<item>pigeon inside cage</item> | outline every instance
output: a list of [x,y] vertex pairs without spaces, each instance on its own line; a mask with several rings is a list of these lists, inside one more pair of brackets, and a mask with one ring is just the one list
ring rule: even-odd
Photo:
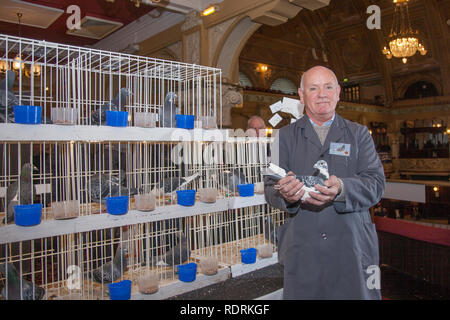
[[202,273],[206,275],[215,275],[218,271],[218,261],[217,257],[211,256],[206,256],[208,257],[204,257],[200,258],[200,268]]
[[156,199],[154,194],[152,193],[148,193],[146,194],[139,194],[134,196],[136,210],[143,211],[151,211],[155,209],[156,203]]
[[199,195],[199,199],[201,202],[210,203],[215,203],[217,198],[217,194],[218,194],[217,190],[213,188],[201,188],[203,189],[199,189],[198,193]]
[[52,202],[51,205],[52,210],[54,218],[54,219],[58,220],[75,218],[79,216],[79,204],[77,200],[72,200],[74,201],[68,201]]
[[139,292],[143,293],[144,294],[150,294],[155,293],[158,291],[159,287],[159,277],[157,273],[153,272],[148,272],[143,276],[139,278],[138,283]]
[[273,248],[272,244],[262,244],[257,247],[257,250],[259,258],[268,258],[272,257],[273,253]]

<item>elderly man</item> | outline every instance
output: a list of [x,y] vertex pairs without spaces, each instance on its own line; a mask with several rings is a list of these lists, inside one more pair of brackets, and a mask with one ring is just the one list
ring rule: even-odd
[[247,132],[247,136],[254,137],[264,137],[266,134],[266,126],[264,120],[260,117],[255,115],[251,117],[250,117],[248,121],[247,129],[246,134]]
[[[385,189],[385,178],[382,165],[367,127],[344,119],[334,112],[339,99],[340,87],[334,72],[324,67],[318,66],[310,69],[303,74],[299,91],[300,101],[305,104],[305,116],[294,123],[280,129],[271,155],[278,151],[278,165],[287,171],[288,175],[277,182],[267,178],[265,180],[265,194],[267,202],[272,206],[288,213],[287,221],[279,229],[278,246],[279,260],[284,266],[284,299],[380,299],[380,279],[378,241],[375,227],[371,220],[369,209],[379,201]],[[326,187],[315,185],[318,192],[309,192],[309,197],[301,200],[305,192],[302,182],[295,175],[312,175],[314,171],[313,166],[319,160],[326,160],[330,176],[325,182]]]

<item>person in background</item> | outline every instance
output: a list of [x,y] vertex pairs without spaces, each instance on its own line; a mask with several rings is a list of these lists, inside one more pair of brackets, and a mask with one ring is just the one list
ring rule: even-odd
[[262,137],[266,136],[266,126],[264,120],[259,116],[255,115],[251,117],[250,117],[248,121],[246,135],[250,137]]
[[[268,177],[265,178],[265,197],[268,204],[287,213],[286,222],[278,229],[278,255],[280,263],[284,265],[284,282],[283,295],[284,299],[381,299],[378,239],[375,227],[371,220],[369,209],[380,201],[385,189],[385,178],[382,164],[377,154],[373,140],[367,127],[344,119],[335,112],[341,88],[333,71],[320,65],[307,70],[302,76],[299,92],[301,102],[305,104],[305,115],[294,123],[280,129],[272,147],[272,161],[286,171],[289,175],[277,181]],[[329,179],[324,181],[325,186],[315,185],[317,192],[309,192],[309,197],[302,198],[305,193],[304,185],[296,176],[312,176],[316,170],[312,166],[321,159],[328,163]]]

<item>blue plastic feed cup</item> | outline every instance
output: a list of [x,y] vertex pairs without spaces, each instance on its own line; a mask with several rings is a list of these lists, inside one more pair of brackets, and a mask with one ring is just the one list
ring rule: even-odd
[[179,205],[186,206],[193,206],[195,203],[196,190],[178,190],[177,193],[177,201]]
[[129,280],[125,280],[118,282],[109,284],[109,290],[110,300],[129,300],[131,297],[131,288],[132,282]]
[[107,212],[110,214],[115,215],[119,215],[126,214],[128,211],[128,203],[129,197],[127,196],[119,196],[115,197],[106,197],[106,202]]
[[14,119],[16,123],[25,124],[39,124],[41,123],[42,111],[42,107],[40,106],[18,105],[15,105],[17,106],[14,106]]
[[35,225],[40,224],[41,220],[42,208],[42,204],[33,204],[29,205],[14,205],[15,220],[15,224],[21,226],[31,226]]
[[246,249],[240,250],[241,255],[241,259],[242,263],[247,264],[251,264],[256,262],[257,250],[256,248],[250,248]]
[[175,115],[177,128],[192,129],[194,128],[194,124],[195,116],[193,115]]
[[239,195],[243,197],[255,196],[254,195],[254,184],[238,184],[237,187],[238,187]]
[[179,265],[178,268],[179,280],[185,282],[191,282],[195,280],[196,279],[197,265],[196,263],[188,263],[183,265]]
[[106,123],[108,126],[121,127],[126,127],[128,122],[128,112],[126,111],[115,111],[107,110],[106,113]]

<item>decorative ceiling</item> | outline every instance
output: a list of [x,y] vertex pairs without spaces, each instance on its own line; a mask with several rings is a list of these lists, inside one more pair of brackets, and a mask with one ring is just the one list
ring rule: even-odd
[[[130,23],[157,8],[155,7],[142,5],[138,8],[130,1],[118,0],[112,3],[105,0],[26,0],[22,1],[14,0],[1,0],[3,13],[0,13],[0,27],[1,33],[10,35],[19,36],[19,30],[21,36],[24,37],[55,42],[80,46],[92,45],[110,33]],[[67,13],[67,8],[75,3],[80,9],[80,16],[82,20],[82,27],[81,32],[73,32],[68,34],[67,20],[72,14],[72,12]],[[20,29],[18,23],[17,14],[20,10],[22,14]],[[15,22],[6,22],[5,20],[10,21],[15,18]],[[30,21],[39,21],[36,23],[30,23]]]
[[[385,87],[383,94],[389,103],[397,99],[396,93],[405,81],[405,77],[412,74],[422,74],[426,77],[434,78],[436,83],[450,81],[448,74],[450,62],[450,0],[409,0],[409,12],[413,29],[418,29],[420,41],[423,42],[429,53],[422,57],[419,53],[408,59],[406,65],[398,58],[387,59],[381,51],[387,44],[387,39],[391,28],[393,15],[393,0],[331,0],[330,5],[315,11],[303,10],[295,17],[283,24],[275,27],[263,25],[249,39],[240,56],[240,71],[247,70],[246,75],[252,78],[250,64],[263,63],[272,67],[272,74],[280,74],[279,70],[293,70],[294,74],[285,72],[288,78],[297,83],[302,72],[315,65],[325,65],[335,70],[339,80],[347,79],[348,83],[357,83],[367,85],[377,84]],[[370,14],[366,13],[368,6],[377,4],[381,10],[381,29],[368,29],[366,22]],[[254,75],[254,80],[258,83],[258,75]]]

